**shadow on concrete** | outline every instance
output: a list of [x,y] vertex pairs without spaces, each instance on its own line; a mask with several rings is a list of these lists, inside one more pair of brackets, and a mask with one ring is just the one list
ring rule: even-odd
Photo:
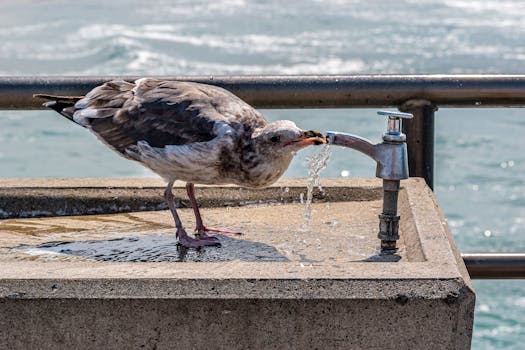
[[67,241],[49,242],[37,245],[21,245],[15,248],[23,250],[30,249],[33,255],[39,251],[43,254],[52,252],[108,262],[215,262],[232,261],[255,262],[285,262],[289,260],[274,247],[263,243],[241,240],[223,236],[218,236],[222,247],[205,247],[198,249],[189,249],[179,245],[174,235],[161,235],[157,236],[139,236],[105,240],[75,241]]
[[360,261],[365,262],[396,262],[400,261],[402,257],[400,255],[394,254],[383,254],[380,253],[373,255],[365,259],[360,260]]

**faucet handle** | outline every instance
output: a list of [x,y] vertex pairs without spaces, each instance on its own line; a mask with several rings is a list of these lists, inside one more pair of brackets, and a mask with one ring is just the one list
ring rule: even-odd
[[383,141],[400,142],[404,142],[406,139],[406,135],[402,133],[402,119],[411,119],[415,116],[411,115],[413,114],[394,111],[377,111],[378,115],[388,116],[387,131],[383,135]]
[[413,114],[409,113],[405,113],[396,111],[389,111],[381,110],[376,112],[378,113],[376,114],[381,115],[387,116],[390,118],[394,118],[411,119],[413,118]]

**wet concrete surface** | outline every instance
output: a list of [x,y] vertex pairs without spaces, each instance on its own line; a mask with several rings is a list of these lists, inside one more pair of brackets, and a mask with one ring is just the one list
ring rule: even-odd
[[[58,260],[63,261],[84,259],[108,262],[209,262],[227,261],[272,262],[297,261],[304,264],[326,261],[392,261],[392,256],[378,256],[377,223],[377,213],[381,205],[379,200],[367,201],[327,203],[313,203],[313,218],[307,225],[304,219],[304,204],[273,204],[220,208],[206,208],[202,210],[204,218],[209,226],[223,228],[227,226],[243,232],[242,235],[231,237],[217,235],[221,243],[221,247],[207,247],[199,249],[186,249],[177,244],[171,216],[168,211],[143,212],[119,214],[22,219],[10,219],[0,221],[2,260],[8,259],[23,260]],[[194,222],[192,209],[178,209],[189,233]],[[394,259],[406,258],[402,244],[398,253]]]

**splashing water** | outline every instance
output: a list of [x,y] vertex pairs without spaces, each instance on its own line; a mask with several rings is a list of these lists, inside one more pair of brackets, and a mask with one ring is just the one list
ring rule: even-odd
[[304,218],[305,222],[303,226],[304,230],[308,226],[310,221],[312,217],[312,208],[313,190],[316,185],[323,194],[324,192],[320,184],[320,174],[322,170],[326,168],[331,154],[330,147],[328,144],[324,144],[319,153],[312,157],[307,159],[308,165],[308,173],[307,194],[305,203],[305,207]]

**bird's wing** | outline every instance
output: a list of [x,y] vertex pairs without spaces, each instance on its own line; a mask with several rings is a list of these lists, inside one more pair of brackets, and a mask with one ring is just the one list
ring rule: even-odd
[[134,84],[122,81],[112,81],[97,87],[76,103],[73,118],[76,122],[89,128],[107,144],[124,155],[125,149],[145,140],[151,146],[160,148],[170,145],[185,145],[193,143],[210,141],[228,129],[253,129],[267,125],[266,121],[262,115],[236,96],[221,88],[209,85],[185,82],[168,81],[147,78],[138,80]]

